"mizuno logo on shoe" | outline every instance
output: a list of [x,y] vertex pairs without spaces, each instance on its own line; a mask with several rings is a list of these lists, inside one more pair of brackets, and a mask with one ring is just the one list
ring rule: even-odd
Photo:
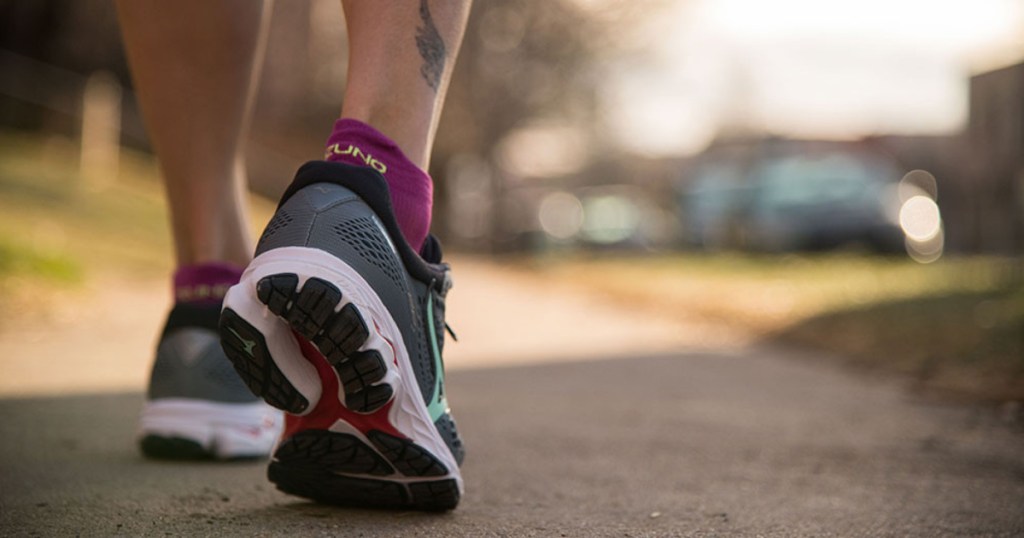
[[253,350],[256,344],[256,341],[243,338],[242,336],[233,329],[229,327],[228,329],[234,336],[238,338],[239,342],[243,345],[245,353],[250,356],[253,356]]
[[325,159],[332,155],[343,156],[350,156],[361,161],[375,170],[382,174],[386,173],[388,168],[385,164],[360,148],[356,146],[349,144],[343,149],[339,143],[334,143],[326,148]]

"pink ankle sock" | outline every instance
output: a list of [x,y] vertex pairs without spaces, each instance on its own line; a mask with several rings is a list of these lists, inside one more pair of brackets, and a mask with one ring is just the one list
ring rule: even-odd
[[220,305],[229,287],[239,282],[243,269],[232,264],[219,262],[211,262],[179,267],[175,272],[173,278],[174,295],[176,303],[188,303],[198,305]]
[[420,251],[430,228],[432,200],[432,181],[429,175],[410,161],[393,141],[371,126],[357,120],[343,118],[336,121],[332,133],[327,142],[325,160],[370,167],[381,173],[387,182],[397,222],[406,240],[414,250]]

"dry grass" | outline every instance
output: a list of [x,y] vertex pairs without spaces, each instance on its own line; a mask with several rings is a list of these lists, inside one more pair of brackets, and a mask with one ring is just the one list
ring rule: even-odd
[[[0,131],[0,308],[0,322],[13,316],[22,317],[45,312],[55,296],[67,296],[102,274],[119,279],[166,279],[173,265],[173,259],[166,206],[155,160],[148,155],[128,150],[122,152],[117,176],[99,182],[88,180],[79,173],[77,145],[69,139]],[[262,225],[272,212],[273,203],[253,196],[251,203],[257,225]]]
[[908,374],[923,386],[993,400],[1024,399],[1024,289],[1017,278],[1021,262],[1010,259],[982,258],[948,258],[927,266],[903,259],[875,257],[862,254],[842,253],[829,255],[768,257],[727,254],[549,258],[517,265],[541,277],[591,289],[617,301],[671,315],[695,315],[750,330],[766,341],[783,341],[827,349],[864,368]]

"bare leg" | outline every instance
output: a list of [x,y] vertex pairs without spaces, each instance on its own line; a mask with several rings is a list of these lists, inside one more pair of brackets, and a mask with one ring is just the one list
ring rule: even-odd
[[[344,1],[350,35],[350,68],[342,115],[328,140],[326,162],[313,162],[301,170],[274,226],[286,232],[269,234],[239,284],[226,293],[220,324],[222,347],[251,387],[272,405],[288,412],[285,430],[267,476],[283,492],[334,504],[440,511],[455,508],[463,492],[460,466],[464,453],[444,390],[441,350],[444,305],[450,278],[435,242],[424,243],[432,196],[430,179],[425,171],[452,64],[466,22],[468,1]],[[417,247],[430,265],[414,258]]]
[[465,28],[470,6],[468,0],[402,1],[377,2],[373,1],[343,0],[349,38],[349,54],[348,81],[344,96],[342,115],[371,125],[395,141],[413,163],[426,171],[446,91]]
[[256,0],[181,0],[170,2],[159,0],[118,0],[117,6],[135,85],[154,148],[160,161],[169,202],[178,266],[223,260],[243,266],[251,259],[252,248],[243,196],[246,182],[241,153],[263,50],[270,3]]

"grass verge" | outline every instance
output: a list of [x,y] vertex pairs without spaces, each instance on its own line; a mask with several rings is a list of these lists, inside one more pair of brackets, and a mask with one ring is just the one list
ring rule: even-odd
[[[116,172],[99,178],[83,175],[79,169],[79,148],[73,140],[15,131],[0,131],[0,322],[15,316],[30,316],[45,311],[56,295],[73,294],[97,278],[127,279],[166,279],[173,266],[173,254],[168,225],[168,213],[156,163],[150,155],[122,149]],[[263,225],[272,211],[273,203],[251,196],[250,203],[256,225]]]
[[989,258],[949,258],[926,266],[904,259],[844,253],[808,256],[746,256],[731,254],[677,254],[639,257],[613,256],[548,258],[520,265],[544,278],[596,290],[615,300],[670,315],[684,313],[747,329],[765,341],[794,343],[828,350],[863,368],[909,375],[920,386],[978,399],[1003,401],[1024,399],[1024,289],[1021,285],[1020,260]]

